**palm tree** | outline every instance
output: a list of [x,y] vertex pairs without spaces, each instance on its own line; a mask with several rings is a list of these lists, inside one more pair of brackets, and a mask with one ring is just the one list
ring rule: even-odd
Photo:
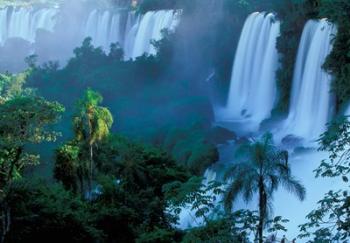
[[112,115],[108,109],[104,107],[99,106],[103,100],[102,96],[98,93],[88,88],[82,99],[78,103],[78,110],[76,114],[73,119],[73,123],[75,135],[77,140],[87,145],[89,149],[89,158],[90,162],[89,169],[89,191],[90,193],[92,188],[93,168],[93,149],[97,142],[101,141],[109,135],[109,131],[113,123],[113,119]]
[[269,213],[269,207],[273,198],[273,194],[281,185],[290,192],[295,194],[300,200],[304,200],[306,193],[306,191],[303,185],[291,175],[291,171],[288,162],[288,152],[278,149],[273,143],[272,135],[268,133],[263,136],[261,140],[243,145],[238,149],[236,154],[241,161],[233,166],[226,173],[225,179],[230,181],[225,196],[225,205],[227,210],[232,210],[232,205],[238,195],[242,195],[244,200],[248,202],[252,200],[254,194],[258,193],[258,199],[259,221],[257,232],[259,243],[263,243],[263,230],[265,226],[265,221],[268,217]]

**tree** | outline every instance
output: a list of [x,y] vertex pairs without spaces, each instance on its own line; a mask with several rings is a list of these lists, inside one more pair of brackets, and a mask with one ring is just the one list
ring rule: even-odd
[[94,161],[93,163],[94,155],[94,148],[98,142],[103,140],[109,135],[110,129],[113,123],[113,119],[112,115],[108,109],[104,107],[99,106],[103,100],[102,96],[98,93],[88,88],[81,100],[78,102],[77,111],[73,118],[73,124],[76,140],[82,144],[80,145],[87,145],[89,149],[89,160],[90,160],[88,181],[89,193],[91,193],[92,187],[93,171]]
[[[172,211],[174,215],[179,215],[182,210],[186,208],[190,209],[189,214],[196,226],[192,225],[194,228],[186,230],[186,234],[182,242],[190,243],[193,242],[234,242],[248,243],[252,235],[254,235],[259,224],[259,215],[257,211],[242,210],[231,212],[225,212],[219,200],[224,193],[223,184],[213,181],[203,184],[201,177],[193,177],[184,183],[178,181],[165,185],[163,189],[168,199],[168,208]],[[269,227],[267,231],[272,234],[275,234],[279,231],[287,231],[283,224],[289,221],[279,216],[265,222]]]
[[27,152],[25,148],[28,145],[54,141],[59,134],[49,129],[49,126],[55,124],[59,120],[64,109],[61,105],[56,102],[50,102],[40,97],[32,96],[19,96],[12,99],[6,100],[0,106],[0,201],[1,209],[0,214],[2,230],[0,241],[1,243],[5,238],[7,233],[10,229],[11,221],[10,211],[5,200],[7,189],[11,187],[13,181],[21,177],[22,170],[28,166],[38,164],[39,160],[39,156]]
[[79,178],[80,184],[80,189],[83,195],[83,186],[82,173],[78,173],[83,170],[80,165],[79,154],[81,149],[73,143],[67,143],[55,151],[55,159],[54,176],[56,180],[61,181],[66,190],[71,190],[76,193],[78,189],[77,182]]
[[0,100],[7,100],[23,94],[28,94],[32,93],[31,89],[28,88],[24,89],[23,86],[30,72],[29,70],[28,70],[21,73],[19,73],[15,75],[9,73],[1,74],[0,75]]
[[328,127],[327,131],[321,136],[320,141],[321,145],[320,150],[329,152],[329,159],[322,161],[319,167],[315,170],[316,174],[316,177],[333,178],[338,178],[343,180],[344,186],[338,190],[329,191],[318,203],[318,207],[307,215],[308,222],[299,226],[301,233],[298,238],[309,238],[313,237],[313,242],[348,242],[350,235],[350,187],[349,183],[350,165],[350,123],[348,118],[341,117],[334,120]]
[[176,232],[172,226],[175,222],[175,218],[167,209],[168,194],[163,191],[166,185],[175,181],[184,182],[191,176],[185,168],[180,166],[166,153],[159,149],[132,142],[124,138],[117,135],[112,135],[100,143],[95,153],[94,161],[96,165],[96,169],[99,173],[96,181],[98,184],[98,192],[94,195],[93,199],[98,217],[96,224],[99,229],[103,230],[106,236],[107,242],[115,242],[115,238],[120,242],[161,242],[170,242],[169,238]]
[[118,175],[122,180],[123,185],[130,191],[135,190],[139,190],[141,185],[147,185],[146,166],[145,161],[142,157],[142,151],[139,147],[131,145],[129,151],[122,151],[121,158],[123,159],[117,163],[118,169]]
[[291,175],[291,171],[288,162],[288,152],[280,150],[273,144],[272,135],[270,134],[265,134],[261,140],[243,145],[239,148],[236,155],[241,161],[230,168],[226,174],[226,179],[232,180],[227,189],[225,197],[225,205],[228,210],[232,210],[232,203],[234,202],[238,195],[242,194],[243,198],[247,202],[252,200],[254,194],[258,193],[258,200],[259,222],[257,231],[257,237],[260,243],[263,243],[263,230],[266,225],[266,221],[269,217],[269,208],[273,194],[281,185],[288,190],[296,195],[300,200],[304,200],[306,192],[305,188]]
[[333,78],[332,85],[332,91],[335,95],[337,112],[341,107],[343,105],[347,105],[350,95],[349,81],[350,79],[350,57],[348,54],[350,47],[350,33],[347,31],[350,27],[350,2],[342,0],[320,0],[320,12],[319,16],[322,18],[327,18],[331,22],[335,24],[337,28],[337,34],[334,36],[332,44],[333,47],[331,52],[328,56],[324,65],[325,70],[331,74]]
[[78,196],[69,191],[66,191],[61,185],[48,183],[46,181],[34,180],[31,178],[25,179],[16,181],[11,188],[11,193],[9,193],[7,200],[11,207],[12,219],[12,227],[6,238],[6,242],[69,242],[73,243],[82,242],[90,243],[95,242],[103,242],[103,235],[101,231],[97,230],[93,222],[94,218],[90,203],[83,200]]

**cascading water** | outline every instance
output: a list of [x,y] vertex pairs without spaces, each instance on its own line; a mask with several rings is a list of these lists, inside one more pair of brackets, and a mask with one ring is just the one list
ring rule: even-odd
[[56,24],[56,17],[58,10],[54,8],[37,9],[27,8],[15,8],[7,7],[0,10],[0,44],[4,44],[8,38],[21,38],[30,42],[34,42],[36,37],[37,30],[42,29],[53,32]]
[[129,13],[128,16],[126,28],[126,34],[124,46],[124,51],[125,57],[126,59],[130,59],[132,56],[133,49],[137,32],[138,30],[140,20],[140,16],[135,16],[137,15],[133,12]]
[[289,114],[286,120],[282,130],[283,135],[291,135],[302,138],[309,141],[316,140],[321,133],[325,131],[327,123],[331,117],[332,111],[332,99],[330,91],[331,76],[321,68],[332,47],[331,41],[336,31],[336,27],[325,19],[317,21],[311,19],[305,26],[300,44],[295,68],[292,92]]
[[91,37],[93,40],[93,44],[108,49],[111,43],[119,42],[124,49],[126,59],[133,59],[146,53],[147,54],[156,55],[156,50],[151,43],[152,40],[159,41],[162,37],[161,31],[164,29],[168,29],[173,30],[176,26],[178,22],[178,16],[177,11],[171,10],[150,11],[143,16],[139,17],[138,18],[134,12],[129,12],[125,26],[121,26],[121,13],[112,13],[108,11],[101,12],[97,10],[93,10],[90,14],[86,23],[84,37]]
[[258,125],[262,121],[270,116],[275,100],[276,94],[275,73],[278,67],[278,53],[276,47],[276,42],[280,32],[280,23],[276,20],[274,14],[256,13],[250,15],[247,19],[243,28],[237,50],[233,67],[228,102],[226,107],[218,119],[225,120],[248,120]]
[[154,18],[154,12],[147,12],[141,20],[139,24],[138,30],[135,37],[135,40],[132,52],[132,56],[130,57],[134,58],[142,55],[143,54],[148,52],[149,50],[150,43],[149,42],[151,39],[151,37],[153,29],[155,19]]
[[[151,43],[152,40],[159,41],[162,37],[161,31],[164,29],[174,30],[178,23],[181,11],[175,10],[164,10],[147,12],[143,15],[139,15],[132,11],[129,12],[125,9],[103,10],[93,10],[87,15],[81,14],[74,18],[69,18],[57,20],[61,17],[60,8],[11,7],[0,8],[0,46],[4,46],[7,41],[12,38],[19,38],[27,41],[32,44],[27,54],[34,53],[39,49],[43,41],[37,40],[37,31],[42,29],[53,33],[51,37],[45,36],[45,49],[49,51],[43,53],[52,59],[59,58],[60,61],[64,61],[74,48],[81,43],[82,39],[91,36],[93,45],[97,47],[102,47],[103,50],[108,51],[112,43],[118,43],[124,49],[125,59],[133,59],[144,54],[155,55],[156,50]],[[66,56],[61,56],[55,52],[58,38],[65,40]],[[75,27],[69,29],[70,33],[64,33],[65,27],[61,25],[68,25],[71,24]],[[53,40],[52,43],[47,41]]]
[[[308,21],[304,29],[299,48],[295,67],[289,114],[281,129],[273,135],[281,139],[289,135],[300,137],[306,140],[314,140],[324,131],[332,113],[332,97],[330,90],[331,76],[321,68],[332,48],[332,39],[336,32],[336,27],[325,19],[317,21],[313,20]],[[265,17],[256,12],[248,17],[244,26],[237,51],[231,83],[229,101],[227,109],[219,110],[217,115],[219,119],[227,119],[227,123],[222,123],[229,128],[234,119],[253,119],[269,113],[273,103],[268,97],[265,101],[260,98],[259,104],[254,102],[263,86],[257,82],[262,76],[272,78],[272,69],[266,70],[263,64],[269,66],[264,59],[262,63],[259,55],[266,55],[275,43],[275,39],[271,38],[266,45],[261,44],[260,40],[268,41],[266,37],[262,37],[257,31],[266,32],[266,26],[262,23]],[[291,221],[285,225],[288,230],[286,234],[288,239],[292,239],[300,233],[298,226],[305,222],[305,216],[312,210],[316,208],[317,200],[330,190],[335,190],[344,187],[341,180],[320,178],[315,179],[314,169],[319,166],[320,161],[328,157],[328,153],[311,149],[301,152],[295,149],[289,158],[292,174],[298,178],[306,188],[307,194],[306,200],[301,202],[281,189],[277,191],[274,198],[274,215],[282,215]],[[234,142],[220,149],[220,160],[216,166],[212,166],[213,171],[218,175],[225,173],[227,167],[235,163],[236,159],[234,155],[232,146],[238,147],[239,143]],[[253,199],[251,203],[247,204],[238,200],[236,206],[256,211],[257,200]],[[269,112],[265,111],[258,116],[259,111],[265,103],[269,104]],[[241,126],[234,123],[234,127],[239,135],[245,136],[248,132],[240,134]],[[350,115],[350,104],[344,114]],[[270,72],[271,76],[262,75],[263,71]],[[300,144],[293,144],[293,150]],[[293,210],[290,210],[290,205],[293,205]],[[265,51],[261,49],[264,45]]]
[[166,29],[172,30],[178,25],[179,12],[172,10],[162,10],[160,11],[154,11],[148,12],[131,28],[130,32],[130,36],[128,36],[128,40],[132,43],[132,47],[127,49],[126,56],[127,58],[131,58],[133,59],[144,54],[156,54],[156,50],[151,43],[152,40],[157,41],[162,38],[161,30]]
[[94,45],[96,46],[100,46],[105,49],[108,49],[111,43],[118,43],[122,45],[124,41],[124,34],[122,31],[123,27],[121,23],[121,18],[122,13],[120,12],[113,13],[109,11],[103,11],[93,10],[89,15],[85,25],[85,31],[83,35],[85,39],[85,37],[91,37]]
[[6,37],[7,29],[7,11],[4,10],[6,9],[1,9],[0,12],[0,44],[2,44],[6,41],[7,35]]

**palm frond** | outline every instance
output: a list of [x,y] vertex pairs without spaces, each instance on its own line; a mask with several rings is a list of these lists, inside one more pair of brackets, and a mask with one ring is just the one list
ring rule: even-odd
[[237,197],[243,189],[244,181],[239,179],[236,179],[230,184],[226,191],[224,198],[224,205],[226,210],[230,212],[232,210],[232,206]]
[[250,174],[250,173],[254,172],[254,166],[253,168],[249,162],[244,162],[246,163],[239,163],[232,166],[226,172],[224,176],[225,181],[226,180],[236,178],[241,176],[242,175]]
[[306,190],[304,186],[297,180],[294,177],[290,176],[286,178],[281,178],[281,181],[284,188],[298,197],[299,200],[302,201],[305,199],[306,195]]
[[268,187],[269,193],[271,193],[278,190],[280,184],[280,180],[278,176],[273,174],[271,174],[267,176],[268,184],[269,186]]
[[246,203],[247,203],[252,200],[254,193],[258,192],[257,177],[254,173],[250,173],[252,174],[246,176],[244,179],[244,184],[242,190],[243,198]]

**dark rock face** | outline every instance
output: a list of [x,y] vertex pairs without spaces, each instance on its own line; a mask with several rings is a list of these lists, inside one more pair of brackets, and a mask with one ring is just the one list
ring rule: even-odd
[[292,135],[288,135],[282,139],[282,143],[284,146],[291,147],[296,147],[298,145],[302,143],[303,139],[299,137]]
[[214,126],[209,132],[208,137],[209,141],[215,144],[226,144],[228,141],[237,139],[237,137],[235,133],[225,128],[218,126]]

